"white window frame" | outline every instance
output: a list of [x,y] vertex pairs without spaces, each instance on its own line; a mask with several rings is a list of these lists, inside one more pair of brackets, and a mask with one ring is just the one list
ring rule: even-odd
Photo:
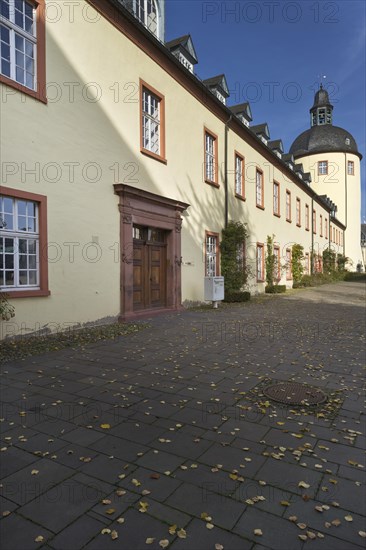
[[205,179],[211,182],[216,182],[216,138],[211,134],[207,131],[205,131]]
[[277,182],[273,182],[273,213],[278,216],[280,215],[280,184]]
[[235,194],[240,196],[241,197],[245,196],[244,195],[244,186],[243,179],[244,175],[243,171],[244,163],[244,159],[239,154],[235,153]]
[[[9,31],[10,63],[10,75],[4,73],[2,69],[2,56],[0,60],[0,74],[35,92],[37,88],[36,78],[37,74],[37,35],[36,6],[30,2],[25,0],[8,0],[9,8],[9,19],[0,14],[0,27],[4,27]],[[31,6],[33,11],[33,23],[32,27],[33,33],[30,33],[15,23],[15,6],[20,4],[17,3],[21,1],[23,7],[27,4]],[[18,50],[19,54],[23,53],[24,64],[23,72],[25,77],[27,72],[32,75],[32,86],[27,85],[25,78],[22,81],[17,79],[17,72],[16,55]],[[16,36],[17,36],[31,43],[33,48],[33,56],[26,56],[25,52],[16,49]],[[26,71],[26,57],[32,59],[33,65],[33,72]],[[23,12],[25,14],[25,7]]]
[[[144,149],[160,156],[161,146],[161,99],[147,88],[143,86],[142,95],[142,145]],[[156,138],[156,142],[153,142],[153,132]],[[145,110],[145,105],[147,105],[147,110]]]
[[328,161],[326,160],[324,161],[319,161],[318,164],[318,175],[327,175],[328,173]]
[[207,277],[214,277],[218,275],[217,254],[218,238],[216,235],[208,234],[206,235],[205,250],[205,259],[206,257],[205,273]]
[[[40,285],[40,278],[39,243],[40,236],[39,229],[39,208],[37,202],[31,201],[26,199],[16,198],[0,195],[1,199],[12,200],[12,206],[13,228],[11,229],[4,226],[5,217],[0,204],[0,236],[1,240],[4,244],[0,253],[3,257],[3,267],[1,271],[4,276],[4,284],[0,286],[0,290],[4,292],[11,291],[17,291],[33,289],[39,289]],[[35,224],[35,231],[19,228],[19,215],[18,208],[20,202],[34,205],[35,217],[34,226]],[[14,271],[13,285],[5,285],[5,260],[6,252],[5,243],[7,238],[13,240],[13,268],[6,271]],[[27,267],[25,268],[20,266],[21,254],[20,240],[29,242],[35,240],[35,254],[25,254],[27,257]],[[27,284],[20,284],[20,272],[27,272]],[[36,283],[31,283],[28,282],[30,273],[36,273]],[[29,268],[29,262],[30,256],[35,256],[35,268]]]
[[264,187],[263,176],[263,172],[257,168],[256,171],[256,206],[262,208],[264,208]]
[[[136,18],[153,34],[159,39],[159,10],[158,3],[154,0],[134,0],[134,13]],[[149,12],[148,14],[149,7],[152,7],[153,5],[156,16],[156,29],[152,24],[152,20],[149,21]]]
[[286,191],[286,219],[287,221],[291,221],[291,192],[287,190]]
[[354,161],[347,160],[347,174],[350,175],[354,175]]
[[296,200],[296,225],[300,227],[301,225],[301,199],[297,197]]
[[264,282],[264,245],[262,244],[257,244],[256,257],[256,268],[257,282]]
[[293,276],[292,275],[292,254],[291,249],[286,249],[286,280],[292,280]]

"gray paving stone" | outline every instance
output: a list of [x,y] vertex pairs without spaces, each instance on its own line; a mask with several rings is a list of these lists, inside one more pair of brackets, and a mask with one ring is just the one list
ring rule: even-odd
[[100,455],[88,463],[81,463],[82,465],[79,469],[88,476],[91,476],[105,482],[113,484],[116,484],[120,481],[118,476],[123,474],[127,476],[130,472],[125,467],[130,465],[124,461],[122,461],[117,458],[110,458],[106,455]]
[[[2,480],[3,487],[2,492],[3,496],[21,505],[38,498],[56,484],[72,476],[75,471],[46,458],[44,458],[31,465],[26,467],[7,477]],[[32,474],[32,471],[39,473]]]
[[224,496],[184,482],[164,503],[177,509],[200,518],[202,513],[206,513],[213,518],[212,523],[226,529],[232,529],[235,524],[245,509],[242,504]]
[[[304,468],[300,466],[286,463],[269,458],[256,474],[256,479],[268,482],[270,480],[271,484],[277,487],[282,487],[286,491],[302,494],[306,493],[313,497],[317,493],[318,487],[323,475],[308,468]],[[311,486],[305,489],[297,487],[300,481],[303,481]]]
[[106,454],[115,456],[117,458],[128,461],[137,461],[139,453],[144,453],[148,451],[148,448],[142,444],[135,443],[121,438],[110,435],[106,435],[105,437],[90,445],[91,448],[96,451],[102,452]]
[[104,523],[93,518],[87,515],[84,515],[76,520],[76,521],[64,529],[63,531],[50,541],[50,545],[56,550],[79,550],[100,532],[104,527]]
[[[114,541],[110,536],[100,534],[92,541],[84,547],[88,550],[115,550],[117,542],[118,548],[122,550],[146,550],[146,538],[150,537],[155,538],[155,542],[148,547],[154,550],[160,550],[159,541],[165,539],[171,542],[174,538],[168,531],[168,526],[164,523],[146,514],[140,514],[136,509],[131,509],[124,514],[125,522],[121,525],[116,522],[109,525],[109,529],[118,531],[118,539]],[[141,529],[142,523],[144,527]]]
[[74,521],[81,516],[95,504],[95,496],[89,492],[86,486],[75,481],[72,478],[57,485],[34,500],[19,509],[19,513],[23,516],[41,525],[55,533],[59,532]]
[[104,434],[100,432],[97,432],[93,430],[81,427],[79,427],[63,435],[62,439],[70,443],[75,443],[86,446],[96,442],[104,437]]
[[45,541],[53,537],[53,533],[41,526],[37,525],[30,521],[14,513],[7,517],[1,521],[1,545],[4,550],[32,550],[40,547],[40,542],[35,542],[35,538],[39,536],[43,536]]
[[214,550],[216,544],[221,544],[225,550],[251,550],[252,546],[252,542],[245,540],[237,535],[219,528],[217,527],[211,530],[206,528],[206,522],[202,520],[194,519],[188,526],[186,530],[187,534],[187,539],[181,539],[177,538],[173,543],[171,547],[174,550],[192,549],[207,550]]
[[167,452],[161,451],[154,452],[154,450],[150,450],[135,462],[137,465],[153,470],[157,472],[163,473],[167,471],[172,472],[186,460],[182,457],[180,457]]
[[[303,543],[298,539],[299,529],[290,521],[282,519],[277,516],[268,513],[252,507],[248,507],[235,526],[233,532],[253,541],[262,543],[273,550],[284,550],[284,548],[288,548],[292,550],[299,550],[303,547]],[[254,529],[261,529],[263,534],[260,537],[254,534]]]
[[[206,452],[200,456],[199,461],[212,467],[218,464],[222,464],[223,469],[229,471],[235,469],[240,470],[240,464],[246,465],[242,470],[243,476],[254,476],[255,474],[265,462],[266,458],[255,454],[249,451],[242,450],[244,449],[225,446],[225,447],[215,444]],[[251,461],[245,461],[246,458]]]
[[2,453],[1,458],[1,462],[0,469],[1,477],[4,478],[25,467],[30,464],[34,463],[39,460],[39,458],[27,452],[22,450],[15,447],[8,447],[6,451]]
[[[344,541],[344,545],[346,549],[348,543],[358,544],[362,545],[362,540],[357,532],[365,530],[365,518],[353,512],[351,514],[347,509],[337,508],[331,505],[329,510],[325,510],[321,513],[315,510],[316,505],[321,505],[321,502],[311,500],[306,502],[297,499],[285,512],[285,517],[287,518],[292,515],[298,516],[298,521],[307,524],[310,530],[323,533],[326,537],[330,535]],[[328,528],[325,525],[326,522],[331,522],[338,519],[342,522],[339,526],[332,526]],[[344,518],[350,514],[354,520],[348,523]]]
[[[162,474],[158,474],[152,470],[139,467],[131,472],[127,477],[118,483],[119,487],[123,487],[139,493],[144,490],[148,490],[151,492],[150,497],[158,501],[164,501],[169,495],[173,493],[182,482],[180,479],[176,479],[176,477],[169,476]],[[132,483],[132,479],[134,479],[141,483],[141,485],[137,487]]]

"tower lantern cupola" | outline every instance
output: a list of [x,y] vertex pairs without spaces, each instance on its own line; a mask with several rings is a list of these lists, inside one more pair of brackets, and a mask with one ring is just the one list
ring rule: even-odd
[[324,90],[322,84],[320,84],[320,89],[316,92],[314,100],[314,104],[310,110],[311,116],[311,127],[316,126],[327,125],[332,125],[332,117],[333,105],[330,104],[328,92]]

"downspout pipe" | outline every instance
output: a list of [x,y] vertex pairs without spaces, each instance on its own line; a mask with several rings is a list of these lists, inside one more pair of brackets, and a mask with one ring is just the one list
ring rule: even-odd
[[[345,164],[344,168],[345,172],[345,219],[344,224],[347,230],[347,224],[348,204],[348,186],[347,159],[347,155],[348,154],[344,153]],[[344,230],[343,233],[343,254],[345,257],[345,250],[346,234],[346,230]]]
[[311,203],[311,214],[310,212],[311,220],[311,275],[315,274],[314,273],[314,213],[313,215],[314,209],[314,201],[312,196]]
[[225,142],[224,165],[224,180],[225,202],[225,230],[228,225],[228,198],[229,200],[228,193],[228,142],[229,124],[233,117],[232,113],[229,118],[225,124]]

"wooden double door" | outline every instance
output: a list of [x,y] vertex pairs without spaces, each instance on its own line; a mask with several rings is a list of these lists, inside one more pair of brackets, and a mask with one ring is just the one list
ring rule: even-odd
[[166,236],[163,230],[153,228],[133,226],[133,307],[135,311],[162,307],[166,307],[166,293],[167,269],[166,246]]

